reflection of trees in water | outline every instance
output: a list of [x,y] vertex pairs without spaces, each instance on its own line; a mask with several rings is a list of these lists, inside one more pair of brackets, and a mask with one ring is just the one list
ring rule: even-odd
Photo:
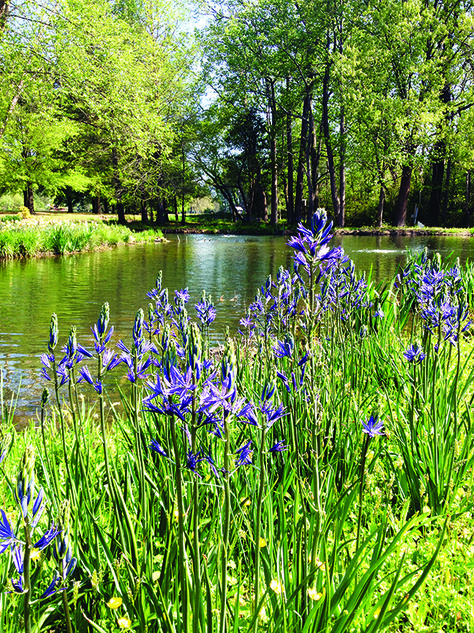
[[[39,378],[40,366],[39,355],[46,350],[51,312],[58,313],[61,345],[65,342],[71,325],[77,325],[79,340],[87,347],[91,346],[90,325],[96,321],[100,307],[105,300],[110,302],[111,322],[115,327],[114,341],[131,339],[131,330],[137,307],[147,307],[146,292],[152,288],[159,270],[163,270],[163,283],[173,299],[174,290],[188,286],[191,294],[189,313],[194,315],[194,306],[204,289],[213,295],[218,313],[214,339],[222,341],[226,325],[234,333],[249,304],[270,272],[275,279],[280,264],[293,271],[292,251],[286,245],[287,237],[274,238],[202,236],[170,236],[170,242],[119,248],[103,252],[62,257],[0,263],[0,300],[2,307],[0,342],[0,358],[8,397],[21,386],[22,406],[33,416],[45,382]],[[474,256],[474,239],[436,236],[411,237],[399,236],[337,236],[331,245],[342,245],[355,264],[359,273],[372,267],[374,281],[391,278],[405,262],[407,248],[421,251],[425,245],[432,250],[439,250],[445,255],[452,251],[463,261]]]

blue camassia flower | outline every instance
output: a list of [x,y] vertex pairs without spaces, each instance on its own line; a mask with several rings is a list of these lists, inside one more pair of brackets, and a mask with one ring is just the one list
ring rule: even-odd
[[291,359],[294,347],[294,342],[289,336],[286,340],[282,341],[278,340],[275,346],[272,347],[275,357],[282,358],[287,357]]
[[368,420],[362,423],[363,429],[363,433],[366,433],[371,439],[378,435],[385,435],[383,427],[383,421],[379,420],[377,416],[372,416]]
[[289,446],[285,444],[283,440],[280,440],[270,448],[269,451],[270,452],[274,453],[281,452],[285,451],[289,449]]
[[415,365],[420,363],[424,360],[426,356],[421,347],[418,343],[414,343],[409,347],[407,349],[403,354],[409,363],[413,363]]
[[236,460],[236,468],[244,465],[248,465],[252,463],[251,459],[253,451],[251,447],[252,441],[251,440],[235,451],[238,456]]

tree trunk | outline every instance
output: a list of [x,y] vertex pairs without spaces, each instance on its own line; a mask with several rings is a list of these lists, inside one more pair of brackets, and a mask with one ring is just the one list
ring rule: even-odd
[[[439,225],[441,219],[443,196],[443,181],[446,158],[446,143],[442,138],[435,143],[433,150],[432,178],[431,183],[431,191],[428,212],[428,216],[430,220],[430,225],[435,226]],[[442,103],[447,106],[451,100],[451,90],[450,86],[447,82],[441,91],[439,96]],[[452,118],[452,114],[447,114],[444,119],[446,123]],[[439,135],[443,133],[443,127],[440,123],[438,130]]]
[[378,206],[378,213],[377,211],[378,219],[378,227],[381,228],[383,224],[383,215],[384,207],[385,195],[385,191],[383,185],[380,185],[379,199]]
[[287,193],[286,197],[287,215],[287,220],[289,224],[292,224],[294,220],[294,176],[293,169],[294,171],[293,151],[292,128],[292,123],[290,114],[288,112],[286,122],[287,168]]
[[294,218],[295,223],[301,221],[303,213],[303,201],[304,179],[304,164],[306,153],[306,149],[308,142],[309,113],[310,101],[310,95],[308,91],[304,97],[301,125],[300,145],[298,158],[295,197]]
[[465,215],[466,227],[470,229],[470,202],[471,180],[471,170],[466,171],[465,197],[464,211]]
[[92,212],[95,214],[99,214],[100,212],[100,200],[99,196],[92,196],[91,202],[92,204]]
[[35,214],[34,202],[32,184],[31,182],[28,182],[23,192],[24,202],[24,206],[28,209],[31,214]]
[[122,200],[122,186],[118,168],[118,156],[116,148],[112,148],[112,153],[113,179],[113,183],[116,201],[116,208],[118,219],[119,224],[124,225],[126,224],[126,221],[124,207]]
[[0,32],[5,29],[5,28],[9,13],[9,10],[10,0],[0,0]]
[[271,143],[271,175],[272,179],[271,186],[271,206],[270,221],[272,226],[276,226],[278,222],[278,180],[277,157],[277,143],[275,129]]
[[308,193],[308,200],[306,220],[309,222],[313,216],[314,212],[314,206],[313,185],[311,157],[314,146],[314,121],[311,103],[311,99],[310,98],[308,116],[309,120],[306,150],[306,174]]
[[164,222],[164,206],[163,201],[164,200],[160,199],[157,201],[156,212],[155,221],[157,225],[162,226]]
[[185,170],[186,166],[185,162],[185,158],[184,143],[182,149],[182,186],[181,209],[181,225],[185,225],[186,221],[185,208]]
[[450,191],[451,178],[452,164],[451,158],[448,158],[446,169],[446,176],[445,181],[444,196],[442,212],[442,216],[441,220],[443,225],[445,225],[447,220]]
[[341,107],[340,118],[340,154],[339,177],[339,226],[344,228],[345,222],[345,209],[346,187],[345,164],[345,116],[344,107]]
[[173,198],[173,205],[175,217],[175,221],[177,222],[179,221],[178,212],[178,202],[176,194]]
[[67,186],[65,191],[68,213],[72,214],[73,212],[73,200],[72,191],[71,187]]
[[445,163],[446,145],[444,141],[438,141],[435,145],[433,150],[434,158],[432,166],[431,190],[428,211],[428,216],[430,220],[430,225],[435,226],[439,225],[441,213],[442,201],[442,194],[444,171]]
[[[0,128],[0,139],[2,138],[5,132],[7,127],[8,121],[16,106],[20,98],[23,91],[24,85],[24,80],[22,79],[19,84],[15,93],[13,97],[7,112],[4,117],[3,124]],[[0,1],[0,35],[2,30],[1,15],[1,0]]]
[[[255,185],[255,200],[254,204],[255,216],[265,222],[267,222],[268,218],[266,196],[261,181],[261,168],[259,164],[257,167]],[[248,218],[249,221],[252,218]]]
[[321,155],[322,144],[321,137],[316,141],[316,132],[313,128],[313,136],[311,156],[312,187],[313,195],[313,209],[315,210],[320,207],[319,200],[319,186],[318,182],[319,174],[319,166]]
[[406,225],[407,206],[411,183],[412,171],[412,166],[406,164],[402,169],[402,173],[399,191],[395,208],[395,224],[398,228]]
[[270,129],[270,151],[271,173],[271,204],[270,221],[272,226],[276,226],[278,222],[278,185],[277,162],[277,149],[276,126],[276,107],[274,89],[274,83],[271,81],[267,81],[267,90],[269,99],[270,115],[269,125]]
[[147,223],[148,221],[147,205],[145,201],[141,199],[140,204],[141,219],[142,223]]
[[163,219],[164,223],[168,223],[169,221],[168,203],[166,198],[164,198],[163,201]]
[[330,68],[330,62],[327,62],[323,82],[322,107],[322,126],[326,149],[330,184],[331,194],[334,214],[337,226],[341,226],[340,205],[337,189],[335,164],[330,135],[329,114],[329,90]]

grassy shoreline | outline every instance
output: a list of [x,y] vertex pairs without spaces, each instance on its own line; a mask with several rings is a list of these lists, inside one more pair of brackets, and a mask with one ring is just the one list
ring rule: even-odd
[[96,217],[74,218],[35,216],[21,221],[3,220],[0,224],[0,259],[12,259],[51,256],[94,251],[114,247],[120,244],[128,244],[154,241],[162,239],[161,232],[150,228],[136,232],[127,226],[122,226],[115,224],[110,224]]

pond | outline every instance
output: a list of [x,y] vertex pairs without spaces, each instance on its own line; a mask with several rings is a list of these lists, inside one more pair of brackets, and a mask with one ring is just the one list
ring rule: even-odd
[[[226,326],[233,335],[256,291],[270,273],[274,275],[280,265],[292,267],[290,250],[286,245],[287,238],[188,235],[184,236],[170,236],[170,242],[125,246],[101,252],[0,263],[0,299],[2,308],[0,326],[0,361],[6,397],[19,391],[18,413],[22,416],[35,414],[44,384],[40,377],[40,354],[46,351],[51,313],[56,312],[59,320],[60,344],[65,342],[71,325],[77,325],[79,341],[87,347],[92,341],[90,326],[96,321],[102,304],[106,301],[110,303],[111,322],[115,327],[114,342],[123,339],[128,345],[137,308],[148,305],[146,294],[154,285],[158,271],[163,270],[163,282],[172,295],[175,289],[188,287],[191,297],[189,312],[194,312],[193,305],[199,300],[203,288],[213,296],[217,311],[214,341],[222,340]],[[474,258],[474,239],[456,237],[342,236],[334,239],[336,245],[342,245],[359,270],[371,271],[375,280],[391,278],[405,259],[407,250],[422,250],[425,246],[446,256],[454,252],[463,261]]]

